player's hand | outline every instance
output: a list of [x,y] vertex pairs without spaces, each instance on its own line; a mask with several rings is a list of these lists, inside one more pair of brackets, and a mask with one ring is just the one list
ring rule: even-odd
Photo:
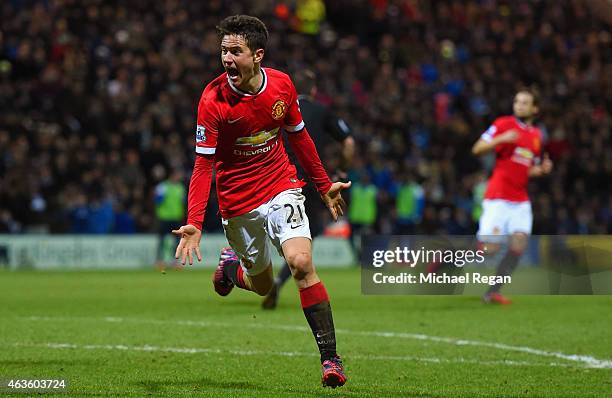
[[175,253],[175,258],[180,260],[181,264],[185,265],[187,258],[190,265],[193,265],[193,251],[200,262],[202,259],[200,248],[201,231],[191,224],[181,226],[178,230],[172,230],[172,233],[180,237],[181,238]]
[[545,153],[541,165],[541,170],[543,175],[546,175],[551,173],[553,168],[553,163],[548,154],[549,153]]
[[341,195],[341,191],[344,189],[348,189],[351,185],[350,180],[348,183],[338,182],[333,183],[327,194],[321,195],[322,199],[330,211],[334,220],[337,221],[339,216],[345,215],[343,209],[347,206]]
[[518,139],[519,135],[517,131],[513,129],[503,133],[496,137],[496,144],[509,143],[515,142]]

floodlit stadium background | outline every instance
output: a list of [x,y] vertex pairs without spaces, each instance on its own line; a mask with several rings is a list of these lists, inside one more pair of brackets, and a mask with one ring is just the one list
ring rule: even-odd
[[[607,396],[612,365],[610,297],[518,297],[512,307],[483,306],[476,297],[362,296],[359,273],[347,238],[348,226],[365,235],[398,233],[471,235],[476,232],[480,196],[494,159],[475,159],[469,149],[496,116],[510,114],[513,94],[520,85],[536,84],[542,95],[542,114],[538,124],[546,136],[545,148],[556,165],[551,176],[530,183],[535,234],[605,235],[611,233],[612,116],[612,2],[608,0],[515,1],[487,0],[385,0],[139,1],[66,0],[36,1],[6,0],[0,8],[0,381],[8,377],[67,378],[73,396],[303,396],[336,395],[337,391],[320,391],[315,347],[300,310],[294,286],[284,287],[277,311],[264,313],[256,296],[240,291],[223,300],[215,296],[208,279],[220,247],[225,246],[214,193],[208,208],[202,245],[205,265],[161,274],[153,271],[156,248],[155,186],[179,169],[187,185],[194,159],[195,112],[203,86],[222,72],[215,26],[225,16],[244,12],[262,18],[271,34],[263,65],[292,72],[311,67],[318,75],[318,98],[353,126],[358,151],[348,179],[376,190],[376,215],[372,221],[349,217],[315,245],[314,258],[332,298],[339,345],[350,379],[343,392],[351,396],[464,396]],[[416,205],[404,219],[398,215],[398,199],[403,191]],[[338,163],[334,148],[319,148],[324,164],[332,170]],[[308,215],[330,221],[327,213]],[[167,256],[173,243],[166,241]]]
[[[0,118],[0,232],[101,233],[153,232],[155,228],[153,189],[173,168],[181,168],[187,181],[194,160],[195,110],[204,85],[222,72],[214,26],[224,15],[250,12],[267,22],[271,35],[264,64],[290,72],[310,67],[318,74],[319,100],[329,105],[353,126],[358,144],[357,159],[348,176],[355,182],[368,181],[378,189],[377,218],[367,229],[385,234],[398,230],[395,199],[402,186],[412,180],[424,189],[425,205],[422,214],[415,214],[414,232],[464,234],[475,233],[477,211],[473,198],[491,166],[491,158],[482,163],[470,154],[470,146],[497,116],[510,113],[514,91],[522,84],[537,84],[543,96],[541,126],[547,138],[546,149],[555,163],[554,175],[531,184],[535,233],[611,233],[612,197],[608,188],[612,165],[610,131],[612,39],[609,27],[592,8],[598,1],[328,1],[310,0],[304,1],[186,2],[175,1],[110,3],[98,1],[5,2],[2,7]],[[207,213],[206,231],[221,231],[214,199]],[[331,169],[338,154],[321,147],[324,163]]]

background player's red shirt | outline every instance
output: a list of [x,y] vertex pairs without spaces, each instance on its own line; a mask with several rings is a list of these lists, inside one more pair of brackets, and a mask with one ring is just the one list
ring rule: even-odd
[[[281,138],[282,130],[297,134],[305,128],[299,109],[296,91],[289,77],[280,71],[262,67],[263,81],[261,89],[255,94],[246,93],[233,86],[224,73],[211,82],[205,89],[201,97],[198,108],[196,139],[196,153],[204,155],[214,155],[214,165],[216,169],[217,194],[222,217],[227,219],[243,214],[257,207],[284,190],[301,187],[306,184],[297,178],[295,166],[290,163]],[[209,187],[199,186],[195,188],[190,187],[190,201],[188,223],[200,224],[208,197]],[[196,198],[194,191],[206,189],[204,197]],[[312,156],[312,161],[320,163],[318,156]],[[321,166],[322,175],[329,181]],[[197,173],[211,172],[208,170]]]
[[519,135],[517,142],[501,144],[495,147],[496,162],[493,174],[489,180],[485,194],[483,199],[502,199],[514,202],[523,202],[529,200],[527,190],[529,169],[540,156],[541,146],[541,131],[536,127],[526,125],[513,116],[505,116],[499,118],[482,134],[481,138],[486,141],[490,141],[496,136],[510,130],[514,129]]

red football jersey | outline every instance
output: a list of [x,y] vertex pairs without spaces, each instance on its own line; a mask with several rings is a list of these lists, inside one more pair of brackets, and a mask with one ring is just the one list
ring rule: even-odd
[[[216,169],[216,183],[220,212],[223,218],[229,218],[243,214],[257,207],[284,190],[301,187],[306,184],[297,178],[295,166],[290,163],[284,147],[281,135],[283,129],[289,133],[301,131],[304,127],[298,104],[296,91],[288,75],[270,68],[262,68],[263,80],[262,86],[256,94],[250,94],[242,91],[230,82],[225,72],[206,87],[201,97],[198,108],[196,139],[196,153],[210,155],[214,154],[214,165]],[[190,213],[195,213],[190,207]]]
[[486,199],[502,199],[514,202],[523,202],[529,200],[527,190],[529,169],[540,156],[541,146],[541,131],[536,127],[526,125],[512,115],[498,118],[480,137],[486,141],[490,141],[496,136],[513,129],[519,134],[517,141],[495,146],[496,162],[493,174],[489,180],[484,197]]

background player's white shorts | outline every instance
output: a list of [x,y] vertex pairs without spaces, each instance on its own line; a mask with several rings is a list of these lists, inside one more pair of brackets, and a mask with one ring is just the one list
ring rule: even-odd
[[479,228],[477,236],[480,241],[485,242],[497,243],[502,241],[510,235],[514,233],[522,232],[530,235],[532,230],[533,217],[531,205],[529,201],[523,202],[513,202],[500,199],[484,199],[482,205],[483,211],[479,223]]
[[282,257],[282,243],[291,238],[300,237],[311,239],[308,217],[305,212],[305,198],[300,189],[289,189],[278,194],[270,200],[249,212],[229,219],[221,219],[227,240],[238,256],[249,275],[256,275],[264,271],[271,262],[271,243],[275,246]]

